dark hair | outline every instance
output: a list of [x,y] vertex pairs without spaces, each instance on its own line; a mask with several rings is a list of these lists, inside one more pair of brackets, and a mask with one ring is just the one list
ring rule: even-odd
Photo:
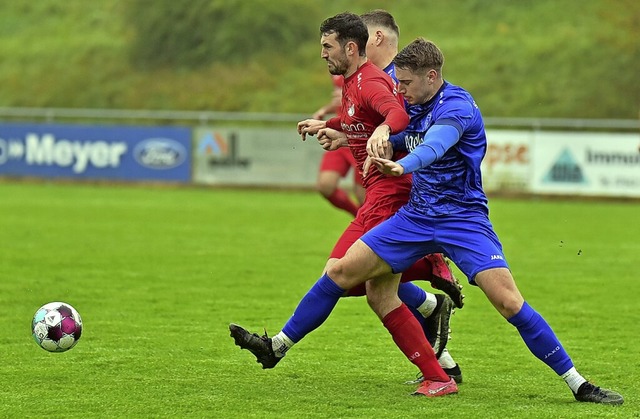
[[396,34],[396,36],[399,36],[399,28],[394,18],[390,13],[385,10],[381,9],[377,9],[360,15],[361,18],[367,26],[379,26],[388,29]]
[[423,74],[432,69],[436,70],[440,75],[444,62],[444,57],[441,51],[435,44],[420,37],[415,40],[401,50],[393,60],[395,66],[402,69],[406,69],[416,74]]
[[344,46],[347,42],[351,41],[355,42],[358,47],[360,57],[366,55],[366,46],[369,34],[366,25],[358,15],[349,12],[345,12],[327,19],[321,24],[320,29],[321,35],[328,35],[336,32],[336,38],[340,45]]

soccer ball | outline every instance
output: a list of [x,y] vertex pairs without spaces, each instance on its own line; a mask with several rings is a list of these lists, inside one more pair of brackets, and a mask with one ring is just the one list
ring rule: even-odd
[[80,338],[82,333],[83,326],[81,318],[79,314],[71,305],[61,302],[53,302],[44,305],[36,311],[32,321],[32,335],[37,344],[42,348],[50,352],[64,352],[74,347]]

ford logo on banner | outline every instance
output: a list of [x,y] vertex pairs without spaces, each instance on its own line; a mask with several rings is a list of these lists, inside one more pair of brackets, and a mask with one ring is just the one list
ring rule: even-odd
[[183,145],[176,141],[164,138],[152,138],[144,140],[136,145],[133,152],[133,155],[136,161],[143,166],[153,169],[168,169],[176,167],[184,162],[187,155],[187,151]]

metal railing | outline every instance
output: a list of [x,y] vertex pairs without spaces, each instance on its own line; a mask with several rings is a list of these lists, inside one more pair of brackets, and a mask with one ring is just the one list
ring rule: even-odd
[[[239,121],[252,122],[296,122],[309,117],[309,114],[295,113],[224,112],[212,111],[149,110],[115,109],[60,108],[1,107],[0,112],[0,120],[12,120],[26,118],[32,121],[59,122],[71,120],[89,120],[93,121],[108,120],[131,121],[164,121],[179,122],[183,121],[204,124],[219,122]],[[502,117],[485,117],[485,124],[490,127],[501,128],[523,128],[535,130],[550,129],[597,130],[607,129],[617,131],[640,131],[640,119],[580,119],[556,118]]]

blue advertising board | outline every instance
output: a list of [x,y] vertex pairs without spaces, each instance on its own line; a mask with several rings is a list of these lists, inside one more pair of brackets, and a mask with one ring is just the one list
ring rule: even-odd
[[51,178],[109,179],[118,180],[154,180],[180,182],[188,182],[191,178],[191,129],[184,127],[153,127],[41,124],[0,123],[0,175]]

